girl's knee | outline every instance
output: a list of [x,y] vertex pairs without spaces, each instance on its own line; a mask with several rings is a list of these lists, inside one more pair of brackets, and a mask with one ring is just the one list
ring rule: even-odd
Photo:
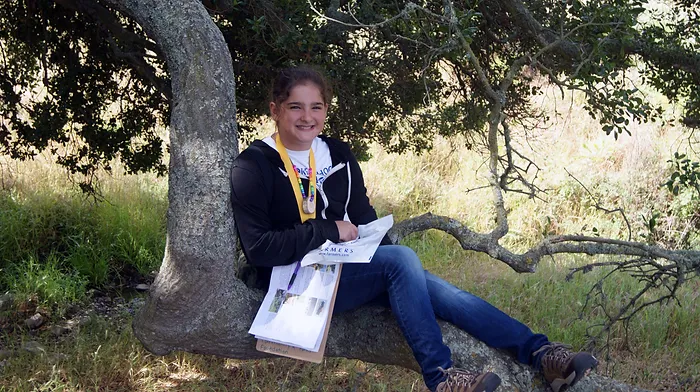
[[411,248],[401,245],[389,245],[380,247],[381,252],[378,251],[378,254],[382,260],[386,264],[389,269],[398,272],[418,274],[422,275],[424,272],[422,264],[415,252]]

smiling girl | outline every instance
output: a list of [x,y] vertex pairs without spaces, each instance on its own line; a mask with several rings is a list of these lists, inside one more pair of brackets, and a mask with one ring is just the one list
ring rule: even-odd
[[[272,267],[296,263],[307,253],[329,240],[336,243],[354,240],[358,234],[357,226],[378,219],[368,199],[361,170],[348,145],[338,140],[320,135],[325,124],[331,92],[326,80],[316,70],[300,67],[282,70],[273,86],[269,108],[277,129],[273,135],[254,142],[237,157],[232,170],[232,203],[239,236],[248,263],[257,269],[258,287],[267,288]],[[426,386],[432,391],[482,392],[496,390],[501,379],[493,373],[475,373],[453,367],[450,349],[443,342],[437,318],[450,322],[492,347],[507,349],[521,362],[542,370],[553,391],[558,392],[574,384],[598,363],[593,356],[584,352],[571,352],[563,345],[550,342],[545,335],[533,333],[530,329],[480,298],[458,288],[425,270],[414,251],[405,246],[393,245],[385,237],[369,264],[347,264],[343,267],[333,313],[348,311],[366,304],[375,304],[390,307],[420,367]]]

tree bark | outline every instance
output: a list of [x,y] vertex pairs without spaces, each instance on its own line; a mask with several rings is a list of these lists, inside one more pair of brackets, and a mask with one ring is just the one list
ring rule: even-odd
[[491,257],[508,265],[515,271],[520,273],[535,272],[538,263],[544,256],[566,253],[596,255],[627,255],[632,256],[664,259],[682,267],[686,271],[692,271],[700,269],[700,251],[694,250],[668,250],[658,246],[635,242],[596,237],[576,235],[564,235],[548,237],[522,254],[515,254],[494,240],[493,235],[474,232],[457,220],[447,217],[428,213],[399,222],[392,227],[388,234],[394,243],[398,243],[409,234],[430,229],[435,229],[443,231],[453,236],[459,243],[463,249],[485,253]]
[[[164,260],[147,301],[134,320],[134,333],[149,351],[161,355],[177,350],[232,358],[249,359],[270,356],[256,350],[254,338],[247,333],[264,293],[249,288],[235,277],[236,236],[230,200],[229,172],[234,158],[238,153],[235,117],[235,86],[231,58],[221,34],[200,2],[196,0],[107,0],[113,5],[138,22],[164,52],[171,78],[173,95],[170,140],[169,208],[167,214],[168,236]],[[364,308],[333,318],[326,355],[350,358],[417,369],[417,365],[389,310],[377,308]],[[498,373],[503,380],[502,390],[545,391],[542,379],[506,353],[489,348],[454,326],[441,322],[445,342],[452,348],[455,361],[462,366],[473,369],[487,368]],[[642,391],[613,380],[593,375],[571,391]]]

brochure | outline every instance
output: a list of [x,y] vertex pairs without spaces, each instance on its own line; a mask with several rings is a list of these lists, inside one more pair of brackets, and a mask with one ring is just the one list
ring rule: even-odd
[[301,261],[301,266],[306,266],[318,263],[369,263],[385,235],[393,225],[393,215],[388,215],[367,224],[358,226],[358,238],[352,241],[340,243],[335,243],[328,241],[318,248],[309,252]]
[[292,264],[273,268],[269,288],[249,331],[258,339],[257,350],[319,363],[322,359],[334,302],[339,280],[342,263],[369,263],[381,241],[393,224],[393,217],[389,215],[365,225],[358,226],[358,240],[335,244],[329,241],[306,255],[302,260]]
[[[317,264],[296,268],[297,263],[273,268],[270,287],[249,331],[258,338],[290,345],[313,351],[318,350],[329,313],[329,303],[333,296],[338,276],[338,269],[336,264]],[[289,288],[290,280],[293,284]]]

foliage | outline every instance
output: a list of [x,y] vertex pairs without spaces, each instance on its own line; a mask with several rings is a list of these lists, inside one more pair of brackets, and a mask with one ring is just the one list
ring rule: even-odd
[[672,167],[672,171],[670,179],[666,183],[662,184],[667,187],[670,192],[677,196],[681,188],[688,188],[695,189],[700,197],[700,162],[693,161],[684,154],[680,154],[676,152],[673,160],[668,160],[668,162]]
[[[420,150],[430,147],[433,135],[467,135],[469,145],[477,143],[485,126],[493,99],[485,89],[479,71],[470,62],[473,55],[483,69],[483,78],[496,87],[514,63],[528,68],[504,94],[509,122],[524,123],[542,115],[529,97],[542,91],[534,82],[537,71],[564,87],[586,91],[588,111],[600,120],[606,133],[629,132],[630,121],[647,121],[659,118],[659,108],[651,105],[638,88],[629,84],[628,70],[638,68],[643,70],[647,82],[674,100],[687,99],[687,112],[692,118],[699,71],[691,69],[700,63],[696,42],[700,32],[692,20],[699,20],[692,4],[680,4],[689,19],[663,14],[663,29],[655,22],[643,22],[642,14],[651,7],[649,3],[635,0],[598,3],[539,1],[524,5],[517,1],[485,2],[426,2],[419,6],[406,2],[350,2],[336,3],[270,0],[261,4],[242,2],[229,7],[210,4],[232,52],[239,91],[237,98],[243,132],[251,121],[266,112],[265,98],[268,84],[278,67],[300,63],[313,63],[326,70],[338,91],[338,100],[331,115],[329,133],[363,146],[366,140],[379,141],[391,151]],[[525,8],[540,25],[540,31],[534,31],[517,7]],[[455,19],[445,22],[444,3],[455,7]],[[457,42],[461,35],[471,47],[472,54]],[[239,26],[251,26],[252,33]]]
[[[89,18],[90,8],[79,8],[72,2],[2,0],[0,4],[0,23],[4,26],[0,34],[2,57],[0,64],[0,153],[19,159],[31,158],[47,148],[57,156],[57,162],[74,174],[82,175],[81,186],[85,191],[94,190],[92,181],[98,168],[110,169],[110,161],[117,156],[125,163],[126,171],[136,173],[148,170],[164,173],[162,140],[156,133],[156,126],[168,122],[168,100],[155,88],[159,79],[153,74],[150,81],[127,59],[138,58],[145,62],[141,66],[152,71],[156,67],[163,68],[162,60],[145,52],[156,49],[137,33],[141,31],[135,23],[107,14],[99,24]],[[122,25],[133,33],[120,35],[106,34],[111,23],[121,29]],[[142,46],[135,46],[134,38]]]
[[[660,13],[650,1],[618,0],[601,3],[539,0],[525,4],[515,0],[488,2],[448,2],[454,9],[454,18],[446,22],[444,2],[423,3],[371,1],[339,2],[296,0],[234,1],[203,1],[229,44],[236,76],[239,131],[250,137],[267,108],[269,86],[278,68],[302,63],[313,64],[326,72],[337,94],[329,118],[328,134],[348,140],[360,156],[366,157],[367,143],[377,141],[392,151],[429,149],[434,135],[464,134],[470,146],[480,141],[493,99],[483,84],[485,80],[495,87],[515,63],[522,66],[511,88],[502,91],[509,123],[534,124],[541,113],[529,97],[542,91],[534,82],[538,73],[563,87],[587,91],[586,108],[602,122],[605,133],[629,132],[630,122],[658,119],[658,111],[628,79],[630,70],[639,69],[645,82],[674,101],[685,102],[685,124],[697,124],[700,104],[698,37],[700,33],[696,0],[670,1],[676,12]],[[170,94],[163,54],[130,19],[101,2],[39,0],[28,2],[4,0],[0,3],[0,23],[7,27],[0,36],[4,60],[0,64],[0,116],[4,117],[0,137],[0,153],[26,159],[47,148],[59,153],[59,163],[87,177],[83,185],[87,190],[97,167],[107,167],[114,156],[122,159],[129,173],[153,169],[162,173],[163,143],[156,128],[167,122]],[[471,53],[458,43],[461,38],[471,46]],[[482,69],[473,67],[474,56]]]

